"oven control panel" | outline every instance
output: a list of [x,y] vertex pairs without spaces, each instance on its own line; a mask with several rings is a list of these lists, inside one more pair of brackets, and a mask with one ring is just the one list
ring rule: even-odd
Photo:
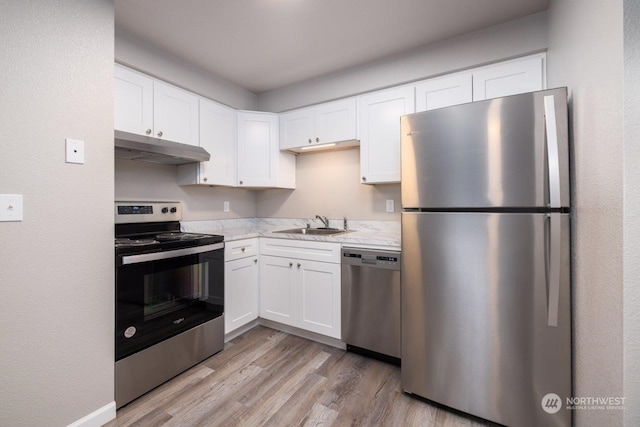
[[181,221],[181,206],[180,202],[115,202],[115,224],[130,223],[154,222],[169,221]]

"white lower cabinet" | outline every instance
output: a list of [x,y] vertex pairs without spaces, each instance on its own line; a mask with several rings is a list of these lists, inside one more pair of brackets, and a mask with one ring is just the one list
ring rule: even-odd
[[[225,250],[225,335],[244,325],[258,318],[259,282],[259,257],[254,253],[247,252],[247,256],[235,254],[230,254],[232,246],[227,244]],[[257,247],[257,239],[249,239],[241,242],[246,242],[246,248]]]
[[289,259],[270,256],[262,256],[260,260],[260,317],[289,325],[295,326],[294,305],[294,266],[293,261]]
[[294,284],[300,311],[298,321],[299,328],[340,339],[341,335],[341,286],[340,277],[341,269],[340,264],[335,264],[302,260],[296,260],[297,276]]
[[[339,253],[341,245],[327,242],[292,241],[281,239],[261,239],[260,274],[260,317],[338,339],[341,337],[341,320],[340,269],[339,256],[335,262],[322,262],[312,259],[314,250]],[[299,249],[300,257],[280,256],[269,255],[273,242],[277,243],[278,250],[277,255],[281,255],[286,246],[293,252]]]

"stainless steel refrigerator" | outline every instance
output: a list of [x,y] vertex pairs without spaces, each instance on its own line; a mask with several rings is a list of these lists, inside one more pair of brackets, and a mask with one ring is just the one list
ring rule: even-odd
[[511,426],[571,426],[571,415],[565,400],[571,395],[570,213],[569,161],[566,87],[476,102],[401,117],[402,187],[402,386],[405,391],[487,420]]

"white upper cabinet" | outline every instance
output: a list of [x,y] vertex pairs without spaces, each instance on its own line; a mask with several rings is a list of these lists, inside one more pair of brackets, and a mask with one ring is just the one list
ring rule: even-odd
[[430,79],[419,83],[415,85],[416,97],[416,112],[420,112],[455,105],[472,102],[473,93],[472,86],[472,74],[468,72],[453,75]]
[[361,182],[366,184],[385,183],[400,183],[400,116],[413,113],[415,108],[415,97],[414,86],[403,86],[368,94],[358,97],[357,109],[358,113],[358,134],[360,138],[361,170]]
[[473,100],[477,101],[541,90],[545,89],[545,54],[531,56],[504,62],[473,70]]
[[324,144],[355,140],[357,136],[356,115],[356,101],[354,97],[342,100],[335,101],[317,105],[280,114],[280,150],[300,151],[301,147],[310,147]]
[[237,155],[236,118],[236,111],[223,105],[204,99],[199,99],[199,145],[209,152],[211,156],[210,160],[206,162],[187,164],[178,166],[178,184],[183,185],[201,184],[205,185],[236,186]]
[[198,145],[198,97],[194,94],[175,87],[116,64],[114,72],[115,78],[115,106],[114,111],[115,115],[114,128],[118,130],[155,137],[192,145]]
[[246,111],[239,111],[237,115],[238,167],[238,186],[242,187],[265,188],[295,188],[295,158],[293,154],[280,152],[278,142],[278,114]]
[[280,149],[286,149],[297,148],[308,144],[312,144],[314,140],[315,130],[315,111],[311,108],[304,108],[280,114],[279,118],[280,124]]
[[114,128],[120,130],[142,135],[150,135],[153,131],[153,79],[141,74],[120,66],[116,64],[114,71],[114,89],[115,117]]
[[193,145],[198,145],[198,97],[191,93],[178,88],[156,80],[154,83],[154,136],[160,138],[182,143]]

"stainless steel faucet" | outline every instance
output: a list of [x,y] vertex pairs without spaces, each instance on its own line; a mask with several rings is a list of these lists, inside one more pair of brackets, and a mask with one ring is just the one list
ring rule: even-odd
[[327,229],[329,226],[329,220],[325,217],[318,215],[316,215],[316,219],[319,219],[324,225]]

